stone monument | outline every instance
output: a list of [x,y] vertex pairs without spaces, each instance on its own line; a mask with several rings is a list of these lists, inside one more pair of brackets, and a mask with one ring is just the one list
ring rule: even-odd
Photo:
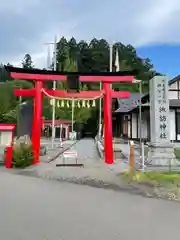
[[174,149],[172,144],[170,140],[170,136],[169,115],[169,106],[168,89],[169,85],[168,84],[168,78],[165,76],[156,76],[150,80],[150,123],[151,135],[149,147],[148,157],[148,161],[149,165],[156,167],[169,167],[173,165],[178,165],[178,162],[175,157],[174,153]]
[[32,135],[32,131],[33,113],[33,104],[26,102],[24,102],[19,105],[18,117],[17,122],[17,135],[19,138],[27,135],[31,140]]

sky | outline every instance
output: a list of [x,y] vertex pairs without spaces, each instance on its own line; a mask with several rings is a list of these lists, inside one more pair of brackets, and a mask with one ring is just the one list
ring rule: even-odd
[[19,67],[26,52],[30,54],[36,67],[46,67],[47,63],[47,42],[53,42],[55,34],[59,39],[63,36],[69,38],[73,36],[78,40],[83,39],[89,41],[94,37],[99,38],[105,38],[109,43],[120,42],[133,45],[141,57],[147,57],[151,59],[154,66],[157,71],[167,74],[171,78],[179,74],[180,46],[180,0],[110,0],[32,0],[28,1],[24,0],[0,0],[0,34],[1,38],[0,47],[0,60],[5,64],[9,62]]

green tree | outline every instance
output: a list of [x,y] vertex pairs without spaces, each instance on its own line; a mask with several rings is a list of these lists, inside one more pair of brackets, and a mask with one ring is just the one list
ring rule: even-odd
[[90,43],[89,46],[91,53],[91,61],[92,66],[91,70],[95,72],[105,72],[109,70],[109,45],[106,40],[102,39],[101,40],[97,40],[95,37]]
[[[58,70],[61,71],[98,72],[109,71],[109,46],[108,42],[104,39],[99,40],[95,38],[91,40],[89,44],[85,41],[81,40],[82,41],[77,42],[75,38],[71,38],[68,42],[63,36],[59,42],[57,46],[57,62]],[[113,60],[115,59],[115,53],[117,48],[119,53],[120,71],[136,71],[135,78],[142,80],[143,84],[143,91],[147,91],[148,89],[149,80],[155,75],[159,74],[154,69],[150,59],[146,58],[143,59],[138,56],[135,48],[131,45],[125,45],[119,42],[116,42],[113,47]],[[116,88],[118,90],[127,90],[133,92],[138,91],[138,84],[127,84],[117,83],[113,84],[113,88]],[[97,113],[98,109],[98,103],[97,106],[94,110],[88,109],[81,109],[81,111],[77,109],[76,114],[76,119],[83,119],[83,115],[97,117],[94,111]],[[95,90],[99,89],[99,83],[82,83],[82,88],[90,89]],[[71,116],[71,109],[66,108],[61,109],[58,116],[62,116],[69,119]],[[58,89],[66,89],[67,87],[65,82],[58,82]],[[115,62],[113,61],[113,65],[113,69],[115,69]]]
[[89,48],[88,42],[87,44],[85,41],[80,41],[78,44],[77,63],[78,61],[78,71],[85,72],[90,72],[92,67],[92,52]]
[[60,71],[65,71],[65,63],[66,59],[69,55],[69,49],[67,40],[66,40],[63,36],[57,44],[57,69]]
[[[14,94],[14,89],[19,89],[17,88],[26,89],[30,89],[34,86],[33,85],[31,82],[20,80],[15,80],[11,81],[7,81],[2,83],[0,83],[0,122],[11,122],[15,123],[17,118],[17,107],[19,104],[19,97],[16,97]],[[24,97],[23,96],[22,101],[32,101],[32,98],[30,97]]]
[[78,46],[76,41],[74,37],[73,37],[68,41],[69,55],[70,59],[75,62],[77,62],[78,54]]
[[52,119],[52,108],[49,103],[50,101],[49,97],[45,96],[43,98],[43,113],[42,114],[45,120],[46,118],[47,120]]
[[[86,108],[78,108],[77,101],[75,101],[74,116],[75,121],[78,122],[86,122],[89,117],[90,117],[91,113],[90,109]],[[69,101],[70,105],[70,107],[67,107],[66,101],[65,99],[65,104],[63,108],[61,107],[57,107],[56,114],[58,118],[63,119],[71,119],[72,115],[72,101]],[[76,60],[71,58],[70,55],[70,51],[69,51],[68,50],[68,54],[64,60],[63,67],[65,72],[76,72],[78,67],[77,62]],[[58,83],[58,89],[67,89],[67,87],[66,82],[62,82],[64,81]],[[85,88],[85,87],[86,86],[82,87]],[[70,47],[69,49],[70,50]]]
[[[95,71],[99,72],[103,71],[109,71],[109,46],[108,42],[104,39],[99,40],[95,38],[91,40],[89,44],[82,40],[78,42],[72,37],[68,42],[65,37],[62,37],[57,45],[57,63],[59,71],[64,71],[67,67],[67,62],[69,57],[72,60],[76,60],[78,66],[77,70],[81,72],[88,72]],[[147,86],[149,81],[154,75],[160,75],[154,69],[153,65],[149,58],[140,58],[137,54],[136,49],[131,45],[125,45],[119,42],[118,42],[113,45],[113,60],[115,59],[115,55],[116,49],[118,49],[119,55],[120,66],[120,70],[132,71],[136,71],[135,77],[142,80]],[[96,89],[100,86],[96,84],[84,84],[91,88]],[[131,83],[131,87],[126,86],[128,90],[132,89],[133,92],[138,90]],[[123,86],[124,89],[126,85],[119,84],[118,89]],[[113,61],[113,70],[115,62]]]
[[10,85],[5,82],[1,83],[0,84],[0,122],[6,122],[7,118],[6,120],[5,114],[13,108],[15,104],[15,98],[14,100],[13,90],[10,86]]
[[[58,71],[66,71],[73,72],[77,71],[82,72],[100,72],[109,71],[109,43],[104,39],[99,40],[95,38],[88,43],[82,40],[78,42],[73,36],[69,41],[64,37],[62,37],[57,44],[57,60],[56,65]],[[135,48],[131,45],[125,45],[120,42],[116,42],[113,47],[113,69],[115,69],[115,53],[118,48],[120,68],[121,71],[136,71],[135,78],[142,80],[143,84],[143,90],[145,93],[148,89],[149,81],[154,75],[162,75],[155,71],[154,67],[151,61],[148,57],[142,58],[138,55]],[[29,82],[20,80],[12,80],[4,68],[3,63],[0,66],[0,122],[16,121],[16,109],[19,103],[19,98],[15,97],[13,92],[15,88],[32,88],[34,84]],[[96,104],[96,108],[78,108],[76,102],[75,115],[75,120],[79,122],[91,122],[88,124],[94,125],[96,121],[99,104]],[[61,119],[71,119],[71,104],[70,108],[62,107],[56,109],[57,117]],[[47,119],[51,119],[52,113],[52,108],[49,104],[49,98],[44,96],[43,103],[43,116]],[[138,84],[127,84],[117,83],[112,86],[119,90],[128,90],[132,92],[138,91]],[[22,63],[23,68],[29,69],[33,67],[33,62],[30,54],[26,54]],[[90,89],[95,90],[99,89],[99,83],[83,83],[81,87],[83,90]],[[57,81],[57,89],[67,89],[67,85],[66,82]],[[22,101],[32,101],[32,97],[23,97]],[[47,81],[46,87],[52,88],[52,81]],[[89,117],[91,121],[88,120]]]
[[[0,67],[0,82],[4,82],[8,80],[12,80],[12,79],[4,67],[4,66],[1,62]],[[12,65],[8,63],[7,66],[12,66]]]
[[30,54],[25,54],[25,56],[22,62],[22,67],[26,69],[30,69],[33,68],[33,62],[31,57]]

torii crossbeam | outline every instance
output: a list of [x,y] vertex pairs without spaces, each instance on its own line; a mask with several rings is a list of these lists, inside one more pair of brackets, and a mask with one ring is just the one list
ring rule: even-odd
[[[134,78],[129,72],[103,73],[75,73],[61,72],[55,71],[57,72],[35,69],[26,69],[4,66],[9,73],[12,78],[26,80],[35,80],[35,88],[28,90],[23,90],[15,89],[14,93],[17,96],[30,96],[34,97],[34,113],[32,133],[32,142],[34,157],[33,164],[39,164],[40,162],[39,158],[40,150],[41,125],[42,121],[42,99],[45,92],[52,96],[56,97],[73,98],[83,98],[85,99],[99,97],[104,97],[104,138],[105,160],[105,164],[113,164],[114,162],[113,152],[112,131],[112,98],[130,98],[130,92],[120,92],[114,91],[111,87],[112,82],[133,82]],[[44,81],[54,80],[59,81],[66,81],[68,76],[73,74],[79,77],[80,82],[103,82],[103,89],[100,91],[83,91],[76,93],[71,93],[66,91],[54,90],[49,90],[44,88],[43,85]]]

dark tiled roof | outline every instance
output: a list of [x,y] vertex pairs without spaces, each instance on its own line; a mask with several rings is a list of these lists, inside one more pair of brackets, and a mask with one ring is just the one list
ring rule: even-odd
[[[117,110],[114,112],[122,113],[126,113],[131,112],[131,111],[136,109],[138,106],[138,104],[135,105],[134,103],[132,107],[132,104],[130,107],[128,104],[128,107],[124,107],[124,104],[121,104],[121,107]],[[169,107],[172,108],[180,108],[180,99],[173,99],[169,100]],[[150,103],[146,102],[148,103],[142,104],[142,107],[150,107]]]
[[169,81],[169,85],[173,84],[174,83],[178,80],[180,80],[180,75],[179,75],[175,77]]
[[100,71],[94,72],[68,72],[45,70],[32,68],[30,69],[21,68],[10,66],[4,65],[5,70],[10,73],[14,72],[19,73],[34,74],[51,75],[62,75],[77,76],[75,75],[82,76],[133,76],[138,74],[138,71],[135,70],[131,71],[127,71],[109,72],[98,72]]
[[180,107],[180,99],[170,99],[169,102],[169,106],[172,107],[178,107],[176,108]]
[[[137,107],[138,107],[139,103],[140,95],[139,93],[131,93],[131,97],[128,99],[117,99],[119,106],[119,108],[114,112],[122,113],[126,113],[131,111]],[[169,105],[171,108],[176,107],[180,107],[180,100],[178,99],[173,99],[169,100]],[[145,93],[147,94],[142,94],[142,106],[148,106],[150,105],[146,103],[149,101],[149,93]],[[178,80],[180,80],[180,75],[176,76],[176,77],[169,81],[169,85],[173,84],[174,83]]]
[[[179,80],[180,80],[180,75],[176,76],[176,77],[169,81],[169,86]],[[149,93],[148,93],[144,95],[142,99],[142,103],[143,102],[145,101],[145,102],[148,101],[149,101]]]
[[[169,107],[172,108],[180,108],[180,99],[170,99],[169,102]],[[150,107],[150,103],[148,102],[144,104],[142,104],[142,107]],[[132,110],[136,108],[135,106]]]
[[[119,108],[114,112],[124,113],[128,112],[135,108],[139,105],[140,95],[139,93],[131,93],[131,97],[128,99],[117,99],[119,106]],[[142,94],[142,98],[143,97],[147,94]]]

